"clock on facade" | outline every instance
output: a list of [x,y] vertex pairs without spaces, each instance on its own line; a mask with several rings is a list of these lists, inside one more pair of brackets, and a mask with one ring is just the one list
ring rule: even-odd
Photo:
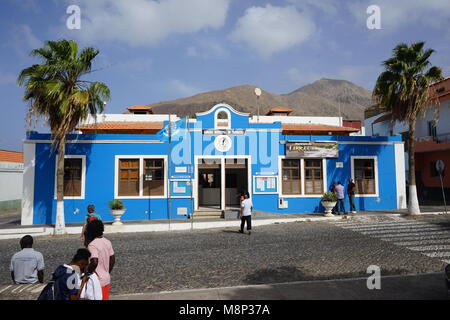
[[232,145],[232,141],[230,137],[225,135],[220,135],[215,138],[214,144],[216,149],[221,152],[226,152],[230,149]]

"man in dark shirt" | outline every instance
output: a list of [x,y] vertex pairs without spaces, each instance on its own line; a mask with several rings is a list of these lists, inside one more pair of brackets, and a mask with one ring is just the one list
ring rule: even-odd
[[349,181],[347,188],[347,192],[349,200],[350,206],[350,212],[352,213],[356,213],[355,202],[354,203],[356,185],[354,184],[353,179],[350,178]]

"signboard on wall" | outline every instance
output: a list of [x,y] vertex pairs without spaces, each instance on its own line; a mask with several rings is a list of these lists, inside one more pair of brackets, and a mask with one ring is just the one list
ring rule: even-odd
[[191,197],[192,188],[190,180],[170,180],[170,193],[171,197]]
[[337,142],[286,142],[286,157],[289,158],[335,158],[339,155]]
[[254,176],[253,187],[254,185],[254,193],[258,194],[261,193],[267,194],[268,193],[276,193],[278,192],[277,185],[277,176]]

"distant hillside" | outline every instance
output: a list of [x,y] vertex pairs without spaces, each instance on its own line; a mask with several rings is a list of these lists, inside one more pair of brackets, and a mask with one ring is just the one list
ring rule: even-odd
[[[263,90],[263,92],[259,100],[261,116],[265,114],[272,108],[279,106],[294,109],[292,115],[303,116],[339,116],[339,106],[344,119],[353,120],[364,120],[364,109],[371,105],[371,91],[344,80],[322,79],[298,89],[288,94],[274,94]],[[155,113],[172,113],[181,116],[193,115],[198,112],[207,110],[216,104],[223,102],[227,103],[239,111],[257,114],[256,97],[254,93],[255,86],[249,85],[243,85],[226,89],[202,93],[190,97],[150,104]]]

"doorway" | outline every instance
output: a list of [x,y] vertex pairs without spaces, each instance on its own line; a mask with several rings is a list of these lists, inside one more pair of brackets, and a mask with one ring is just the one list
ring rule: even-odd
[[217,159],[202,159],[198,166],[198,203],[199,207],[213,209],[221,209],[221,169],[220,158],[218,162]]
[[248,178],[247,159],[225,159],[225,207],[239,207],[240,203],[240,197],[244,191],[248,191]]

